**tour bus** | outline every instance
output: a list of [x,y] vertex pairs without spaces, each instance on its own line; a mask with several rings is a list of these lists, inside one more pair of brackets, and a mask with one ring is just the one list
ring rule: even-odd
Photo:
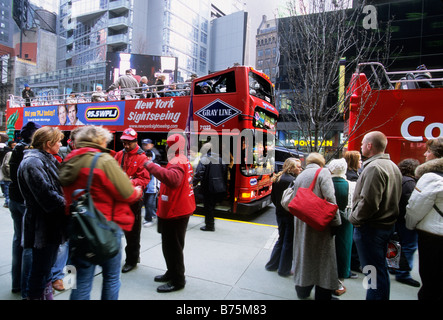
[[391,160],[398,164],[402,160],[408,158],[414,158],[423,163],[427,140],[443,136],[443,90],[442,81],[443,69],[427,70],[424,65],[412,71],[405,71],[387,72],[382,64],[373,62],[359,64],[356,71],[353,75],[347,90],[350,95],[349,117],[347,123],[347,131],[349,139],[348,150],[361,150],[361,142],[365,134],[371,131],[381,131],[388,137],[388,143],[386,153],[390,154]]
[[[275,134],[278,112],[275,106],[273,85],[265,74],[246,66],[236,66],[195,79],[191,83],[177,84],[173,90],[160,90],[154,86],[138,92],[149,97],[128,97],[124,100],[118,98],[111,100],[113,95],[109,92],[107,101],[91,102],[90,93],[76,93],[77,100],[73,101],[64,96],[44,100],[37,98],[30,102],[31,106],[26,106],[26,102],[20,97],[10,96],[6,112],[8,133],[15,131],[16,135],[25,123],[33,121],[44,126],[57,126],[67,134],[79,125],[72,125],[74,121],[80,125],[103,125],[114,133],[114,140],[109,147],[117,151],[122,149],[120,138],[123,130],[129,127],[137,131],[139,144],[144,138],[149,138],[161,145],[170,133],[181,132],[186,135],[188,143],[188,156],[195,169],[202,154],[202,146],[209,141],[213,146],[211,152],[219,153],[229,168],[228,191],[225,200],[216,208],[230,213],[247,214],[255,212],[270,204],[271,176],[274,171],[274,162]],[[202,199],[197,186],[196,199]],[[70,118],[66,121],[63,112],[67,112]],[[203,207],[199,200],[198,207]]]

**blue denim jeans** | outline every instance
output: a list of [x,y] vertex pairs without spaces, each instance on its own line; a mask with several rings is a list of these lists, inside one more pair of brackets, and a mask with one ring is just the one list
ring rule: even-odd
[[32,249],[23,249],[21,244],[22,240],[22,225],[23,217],[26,208],[24,204],[10,199],[9,204],[9,208],[13,222],[14,232],[12,244],[12,266],[11,270],[12,284],[12,290],[21,290],[22,298],[28,298],[28,283],[32,262]]
[[152,221],[152,218],[156,216],[156,211],[157,207],[156,202],[156,193],[146,193],[145,192],[144,197],[145,214],[144,219],[145,221],[150,222]]
[[[363,226],[354,228],[354,233],[353,237],[356,245],[362,268],[368,278],[372,280],[376,278],[376,284],[370,282],[367,291],[366,300],[389,300],[390,292],[390,279],[386,260],[388,243],[394,231],[394,227],[387,229],[375,228],[364,224]],[[370,267],[375,268],[375,273],[366,271],[364,267]]]
[[400,241],[402,257],[401,259],[405,259],[409,270],[402,270],[400,269],[395,271],[396,280],[411,279],[410,271],[413,267],[413,263],[414,255],[417,250],[418,246],[418,235],[416,230],[410,230],[406,228],[404,221],[398,221],[396,224],[396,228]]
[[67,240],[66,242],[60,245],[58,249],[57,256],[56,260],[53,267],[52,268],[52,282],[59,280],[64,278],[64,269],[67,263],[69,254],[69,244]]
[[4,194],[5,198],[5,205],[9,205],[10,198],[9,197],[9,187],[11,183],[11,181],[1,181],[2,186],[2,190]]
[[282,276],[286,276],[290,275],[292,267],[293,253],[294,229],[294,217],[289,214],[277,214],[276,217],[277,220],[279,237],[272,251],[271,256],[265,267],[268,271],[278,270],[278,274]]
[[[103,300],[118,300],[119,291],[121,284],[120,278],[121,270],[122,251],[121,248],[117,255],[101,264],[103,280],[101,298]],[[73,257],[71,262],[76,269],[76,282],[71,292],[70,299],[73,300],[90,300],[90,295],[92,288],[96,265],[84,260]],[[120,235],[123,236],[123,231]]]

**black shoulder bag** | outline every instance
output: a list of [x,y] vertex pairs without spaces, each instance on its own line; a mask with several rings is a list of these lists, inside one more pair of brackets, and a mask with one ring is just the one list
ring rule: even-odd
[[91,166],[86,189],[78,189],[73,192],[72,196],[73,202],[70,208],[71,214],[69,238],[70,243],[71,257],[82,259],[98,265],[113,257],[119,252],[121,243],[121,234],[120,227],[112,221],[108,221],[104,215],[95,207],[90,192],[90,187],[92,183],[94,168],[98,159],[102,153],[97,153],[94,157]]

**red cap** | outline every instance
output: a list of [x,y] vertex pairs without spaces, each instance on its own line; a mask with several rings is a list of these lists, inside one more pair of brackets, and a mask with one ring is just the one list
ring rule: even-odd
[[124,130],[122,135],[120,139],[123,140],[128,140],[130,141],[137,140],[137,132],[135,130],[131,128],[128,128]]

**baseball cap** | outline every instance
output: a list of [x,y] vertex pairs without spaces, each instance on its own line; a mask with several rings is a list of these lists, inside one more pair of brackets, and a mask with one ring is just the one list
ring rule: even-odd
[[137,133],[134,129],[130,128],[128,128],[124,130],[122,135],[120,139],[123,140],[130,140],[128,141],[136,140],[137,138]]
[[154,142],[150,139],[143,139],[142,142],[142,144],[151,144]]

